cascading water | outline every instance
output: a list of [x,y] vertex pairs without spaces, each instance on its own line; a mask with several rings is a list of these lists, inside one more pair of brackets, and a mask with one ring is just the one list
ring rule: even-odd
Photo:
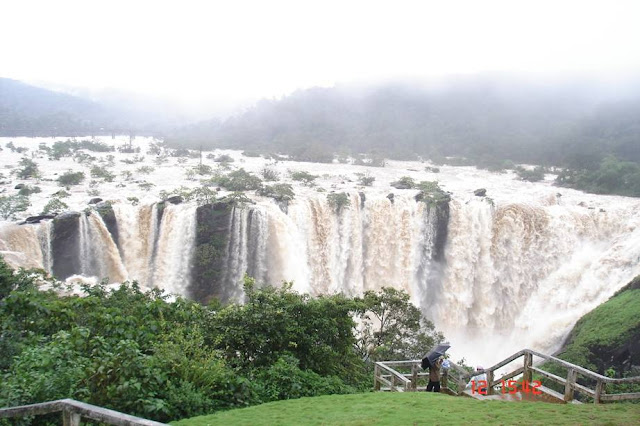
[[[154,263],[158,240],[158,210],[156,204],[137,207],[122,203],[114,203],[112,206],[118,227],[119,245],[121,256],[128,275],[128,280],[135,280],[144,287],[153,287]],[[165,243],[167,238],[165,235]]]
[[0,253],[7,262],[14,267],[20,267],[46,269],[48,260],[45,261],[45,256],[41,242],[41,227],[46,226],[42,224],[35,226],[20,226],[12,224],[0,228]]
[[79,238],[81,274],[88,277],[93,276],[100,278],[107,278],[110,283],[126,281],[127,277],[127,273],[121,260],[118,249],[102,218],[96,213],[92,212],[89,214],[81,214],[79,220]]
[[[222,289],[217,294],[231,300],[242,300],[242,278],[245,272],[261,283],[275,284],[292,280],[296,291],[318,294],[340,292],[353,295],[390,286],[410,292],[412,299],[452,342],[454,352],[471,360],[494,360],[527,346],[552,351],[579,317],[600,303],[640,272],[640,205],[624,202],[605,210],[581,206],[576,202],[564,204],[555,195],[524,202],[493,202],[476,196],[466,200],[456,197],[449,203],[448,222],[437,214],[437,208],[414,200],[411,194],[396,194],[392,202],[382,194],[370,194],[363,203],[356,193],[350,195],[350,205],[337,212],[322,195],[299,196],[284,213],[270,200],[246,207],[233,207],[212,230],[225,235],[218,278]],[[188,295],[194,260],[199,223],[196,206],[164,204],[160,215],[158,205],[132,206],[118,201],[112,205],[118,232],[117,246],[99,214],[80,214],[77,220],[79,264],[77,272],[96,277],[109,277],[110,282],[135,279],[147,287],[161,287],[169,292]],[[0,226],[0,251],[14,265],[50,269],[58,253],[51,253],[51,223]],[[446,244],[437,243],[445,220]],[[209,284],[205,274],[199,285]]]
[[167,204],[164,209],[160,225],[156,254],[154,260],[153,283],[154,287],[162,288],[170,293],[182,295],[186,294],[190,283],[191,273],[191,262],[194,250],[196,227],[196,208],[187,204],[177,205]]

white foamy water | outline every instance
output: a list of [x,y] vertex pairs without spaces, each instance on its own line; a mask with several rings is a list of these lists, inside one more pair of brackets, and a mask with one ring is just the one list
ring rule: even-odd
[[[349,294],[390,286],[410,292],[412,299],[451,341],[453,355],[486,366],[526,346],[548,352],[557,348],[578,318],[604,301],[640,272],[640,199],[594,195],[552,186],[551,179],[538,183],[518,182],[512,173],[497,174],[466,167],[441,167],[441,173],[424,172],[424,163],[391,161],[384,169],[361,166],[268,161],[261,158],[245,158],[235,151],[216,151],[236,158],[233,167],[259,173],[265,166],[281,173],[282,182],[293,184],[297,196],[284,214],[273,201],[249,194],[258,204],[232,210],[228,244],[225,250],[224,285],[236,299],[242,296],[240,281],[246,271],[260,282],[294,281],[294,290],[316,294],[343,292]],[[118,228],[117,245],[96,213],[80,219],[81,261],[85,275],[108,276],[111,282],[133,278],[148,287],[160,287],[179,294],[187,294],[197,226],[194,205],[166,205],[161,220],[156,206],[159,191],[200,185],[186,177],[185,170],[199,162],[189,158],[184,165],[171,156],[166,163],[157,166],[145,152],[152,139],[136,138],[146,160],[132,165],[120,162],[136,154],[89,153],[100,159],[113,154],[116,160],[111,170],[119,176],[113,183],[103,182],[96,186],[102,199],[112,200]],[[8,221],[0,226],[0,253],[14,266],[40,267],[51,271],[50,224],[46,221],[38,225],[18,226]],[[394,189],[388,184],[404,175],[420,180],[439,180],[440,186],[452,193],[448,231],[443,260],[433,260],[437,220],[433,210],[413,200],[416,191]],[[51,162],[37,152],[34,156],[44,174],[40,181],[11,179],[9,172],[22,156],[5,149],[0,156],[5,181],[0,190],[13,195],[15,183],[38,184],[43,192],[31,196],[31,208],[19,217],[38,214],[51,195],[60,189],[54,179],[69,168],[88,172],[88,166],[78,164],[69,158]],[[71,196],[62,200],[72,209],[83,211],[89,199],[89,176],[82,186],[70,187]],[[328,191],[348,191],[351,204],[338,215],[325,201]],[[288,170],[304,170],[319,176],[314,187],[302,186],[288,178]],[[50,145],[54,139],[0,138],[3,148],[10,139],[17,146],[30,147],[29,157],[42,141]],[[356,174],[367,172],[376,179],[372,187],[358,187]],[[490,200],[473,196],[473,189],[486,188]],[[150,165],[156,169],[146,176],[135,170],[142,165]],[[132,180],[145,180],[156,185],[149,191]],[[126,182],[121,172],[132,171],[134,179]],[[126,197],[137,197],[141,203],[134,207]],[[366,199],[362,205],[358,192],[365,192]],[[217,164],[206,158],[204,162],[215,168]],[[386,196],[394,193],[393,204]]]

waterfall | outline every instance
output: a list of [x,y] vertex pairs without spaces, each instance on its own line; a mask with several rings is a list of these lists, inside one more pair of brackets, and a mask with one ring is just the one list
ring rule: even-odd
[[[548,351],[555,350],[578,318],[601,303],[640,272],[640,239],[640,231],[633,225],[631,234],[624,218],[629,212],[610,213],[576,206],[508,204],[495,208],[480,200],[473,200],[467,203],[452,201],[448,240],[445,251],[447,263],[441,283],[426,311],[436,324],[458,347],[458,353],[472,354],[477,359],[496,359],[526,346]],[[504,341],[499,348],[489,342]]]
[[155,267],[153,274],[153,285],[174,294],[184,295],[190,283],[191,263],[195,243],[196,225],[196,207],[185,204],[177,205],[165,204],[160,226],[156,254],[153,263]]
[[[0,252],[11,265],[52,270],[52,262],[64,266],[65,276],[76,274],[96,278],[108,277],[110,282],[136,280],[144,287],[159,287],[171,293],[197,296],[199,301],[218,296],[226,300],[242,300],[242,278],[246,272],[261,285],[293,281],[294,290],[314,295],[342,292],[352,296],[387,286],[408,291],[412,300],[452,342],[452,351],[470,360],[491,361],[525,347],[554,351],[578,318],[601,303],[640,272],[640,203],[625,198],[607,208],[590,208],[575,200],[565,205],[555,195],[519,202],[491,203],[481,197],[454,198],[449,204],[447,213],[417,201],[408,192],[397,194],[392,202],[381,193],[368,195],[363,203],[355,193],[349,195],[350,204],[337,212],[322,193],[296,197],[285,213],[269,199],[251,206],[202,210],[202,219],[198,219],[196,206],[171,204],[135,206],[116,201],[112,206],[118,231],[117,246],[98,213],[67,215],[60,228],[54,254],[51,243],[56,237],[51,222],[29,225],[0,225]],[[205,262],[200,264],[196,294],[190,291],[192,268],[201,253]],[[207,251],[197,254],[196,243]]]
[[118,249],[100,215],[94,212],[87,214],[81,214],[79,220],[79,234],[80,260],[81,274],[89,277],[94,276],[100,278],[107,278],[110,283],[121,282],[127,280],[127,273],[121,260]]
[[158,241],[158,212],[156,204],[137,207],[122,203],[114,203],[112,207],[118,224],[119,246],[122,260],[127,271],[129,280],[135,280],[144,287],[152,287],[155,253]]
[[48,259],[45,261],[43,249],[39,235],[44,224],[22,226],[11,224],[0,228],[0,253],[8,264],[14,267],[35,268],[48,270],[47,265]]

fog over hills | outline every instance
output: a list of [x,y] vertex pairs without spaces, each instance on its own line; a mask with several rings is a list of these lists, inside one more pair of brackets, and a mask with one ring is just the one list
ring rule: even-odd
[[610,153],[623,160],[640,161],[640,86],[637,79],[571,78],[548,78],[508,74],[482,74],[446,78],[426,83],[400,81],[362,87],[343,85],[330,88],[315,88],[300,90],[278,100],[263,100],[245,112],[221,122],[214,120],[187,127],[171,135],[168,142],[179,145],[253,149],[290,154],[300,159],[321,159],[327,152],[362,153],[374,152],[393,158],[461,156],[477,159],[493,157],[537,164],[582,166],[589,164],[594,165]]
[[174,107],[166,100],[162,101],[148,97],[134,95],[124,91],[108,90],[97,92],[79,88],[62,87],[58,90],[52,90],[5,78],[0,78],[0,136],[62,136],[85,135],[115,132],[129,132],[151,134],[159,134],[175,126],[183,125],[193,120],[193,114],[186,114]]

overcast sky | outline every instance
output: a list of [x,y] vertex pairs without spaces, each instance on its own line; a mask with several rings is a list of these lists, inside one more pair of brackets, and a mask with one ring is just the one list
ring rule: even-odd
[[233,102],[249,98],[281,96],[298,88],[332,85],[337,82],[367,82],[386,78],[431,76],[452,73],[472,73],[482,71],[551,71],[640,70],[640,1],[539,0],[413,1],[285,1],[273,0],[251,1],[117,1],[16,0],[2,2],[0,18],[0,76],[29,81],[44,81],[65,85],[98,88],[117,88],[197,102],[206,99]]

